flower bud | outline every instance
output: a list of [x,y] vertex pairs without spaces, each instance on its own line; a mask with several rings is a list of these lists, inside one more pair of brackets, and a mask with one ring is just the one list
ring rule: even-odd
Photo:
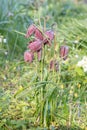
[[65,45],[63,46],[61,46],[60,49],[60,57],[64,59],[65,60],[66,60],[69,52],[69,47]]

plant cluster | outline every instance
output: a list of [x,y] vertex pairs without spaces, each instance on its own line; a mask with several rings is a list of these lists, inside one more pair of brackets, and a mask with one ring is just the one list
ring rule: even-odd
[[51,42],[54,38],[54,32],[52,30],[48,30],[44,32],[40,31],[41,30],[34,25],[30,25],[30,26],[27,31],[26,38],[30,37],[33,33],[34,35],[34,37],[33,41],[30,41],[28,47],[29,49],[30,50],[24,53],[24,57],[25,61],[27,61],[32,62],[33,60],[33,56],[34,52],[36,52],[38,57],[39,62],[41,59],[42,52],[43,46],[45,46],[47,43],[50,47],[51,46]]

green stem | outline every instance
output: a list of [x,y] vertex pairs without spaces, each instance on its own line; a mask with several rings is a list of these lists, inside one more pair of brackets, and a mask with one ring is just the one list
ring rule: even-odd
[[16,30],[13,30],[13,32],[20,34],[24,36],[27,34],[20,32]]

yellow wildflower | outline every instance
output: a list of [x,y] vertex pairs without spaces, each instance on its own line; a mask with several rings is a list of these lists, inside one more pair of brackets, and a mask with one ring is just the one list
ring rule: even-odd
[[62,90],[64,87],[63,83],[60,87],[61,87]]
[[73,91],[71,89],[69,93],[72,94],[73,94]]
[[76,94],[75,92],[74,97],[77,98],[78,96],[77,92]]

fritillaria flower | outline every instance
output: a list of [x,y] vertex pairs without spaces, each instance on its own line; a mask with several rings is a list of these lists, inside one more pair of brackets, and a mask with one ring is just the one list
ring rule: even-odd
[[64,59],[65,61],[67,59],[69,51],[69,47],[65,45],[64,45],[60,47],[60,57]]
[[40,50],[42,47],[41,40],[38,39],[34,41],[29,44],[28,47],[32,52],[36,52]]
[[34,33],[36,29],[36,28],[33,24],[31,25],[30,25],[28,29],[25,37],[27,38],[31,36],[33,33],[34,35]]
[[51,42],[54,38],[54,32],[51,30],[49,30],[45,32],[46,39],[45,37],[44,40],[44,44],[48,44],[51,45]]
[[26,51],[24,53],[24,61],[26,62],[30,62],[30,64],[33,60],[34,56],[32,52]]
[[54,32],[51,30],[49,30],[44,33],[47,35],[48,39],[52,41],[54,38]]
[[43,36],[39,29],[36,29],[35,32],[35,38],[42,40],[43,40]]

